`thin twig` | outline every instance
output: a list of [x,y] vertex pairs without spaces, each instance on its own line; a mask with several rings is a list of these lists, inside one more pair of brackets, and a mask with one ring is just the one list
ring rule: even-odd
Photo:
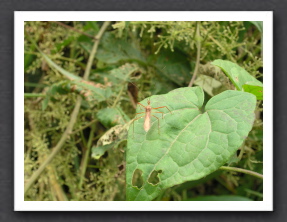
[[258,178],[263,179],[263,175],[256,172],[240,168],[233,167],[223,166],[218,169],[222,170],[226,170],[238,172],[248,174]]
[[[65,131],[57,144],[52,150],[52,151],[48,157],[33,174],[26,184],[24,190],[24,194],[28,193],[27,192],[31,187],[44,170],[48,164],[52,161],[63,145],[68,137],[69,137],[71,133],[79,112],[82,100],[81,96],[78,96],[77,99],[74,109],[72,112],[71,116],[70,121]],[[109,26],[110,22],[104,22],[98,34],[96,35],[95,39],[96,39],[90,55],[88,61],[83,79],[86,80],[88,79],[92,65],[95,56],[99,42],[100,39],[108,26]]]
[[68,200],[61,186],[58,182],[56,177],[56,173],[54,168],[51,164],[47,166],[48,173],[51,186],[51,187],[54,192],[56,196],[59,201],[66,201]]
[[[207,37],[210,39],[218,46],[223,50],[225,51],[225,48],[215,39],[210,35]],[[227,52],[227,54],[230,58],[230,60],[232,60],[233,62],[237,62],[236,61],[230,53],[231,52]]]
[[58,21],[51,21],[49,22],[55,23],[61,26],[72,30],[79,33],[91,38],[96,40],[96,37],[93,36],[87,33],[81,31],[75,28],[70,26]]
[[31,98],[36,97],[46,97],[46,95],[45,94],[37,93],[24,93],[24,98],[29,98],[33,97]]
[[98,46],[100,41],[99,41],[102,36],[107,28],[111,22],[107,22],[106,20],[102,26],[99,32],[95,37],[95,42],[90,55],[83,78],[85,79],[83,80],[87,80],[90,73],[90,72],[95,55],[97,51]]
[[196,38],[197,52],[196,63],[192,78],[188,86],[188,87],[192,87],[193,84],[197,75],[198,70],[200,62],[200,58],[201,46],[200,29],[200,23],[198,20],[196,27],[196,36],[195,34]]
[[92,125],[98,121],[99,120],[95,119],[93,120],[84,126],[79,129],[76,130],[71,133],[71,135],[75,134],[79,132]]
[[124,90],[126,86],[124,85],[123,85],[119,93],[112,106],[112,108],[116,108],[115,107],[120,99],[120,97],[121,97]]

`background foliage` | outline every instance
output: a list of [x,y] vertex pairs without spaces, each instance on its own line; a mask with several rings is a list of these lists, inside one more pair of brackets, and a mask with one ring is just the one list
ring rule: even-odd
[[[151,95],[166,93],[176,88],[188,86],[194,76],[192,83],[203,88],[207,98],[229,89],[234,91],[235,87],[226,75],[210,63],[214,60],[221,59],[232,61],[242,67],[259,81],[263,82],[262,45],[262,23],[258,22],[131,22],[112,22],[99,40],[99,46],[92,62],[88,80],[82,79],[87,68],[95,40],[94,36],[100,32],[103,22],[25,22],[25,171],[25,181],[28,182],[33,174],[50,155],[52,150],[61,139],[71,119],[71,115],[79,95],[83,98],[72,132],[68,136],[60,150],[25,194],[25,200],[125,200],[125,154],[127,129],[135,114],[136,103]],[[217,171],[204,178],[175,186],[166,190],[157,200],[262,200],[263,184],[261,180],[252,176],[231,171]],[[263,173],[262,159],[263,155],[262,136],[262,101],[257,101],[256,120],[249,136],[233,158],[229,160],[228,165]]]

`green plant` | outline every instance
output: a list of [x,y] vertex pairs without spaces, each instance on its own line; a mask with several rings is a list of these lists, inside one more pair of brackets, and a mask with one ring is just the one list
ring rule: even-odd
[[[233,91],[226,91],[210,99],[204,108],[205,112],[201,112],[204,99],[204,94],[202,89],[198,87],[181,88],[164,95],[150,97],[152,101],[159,106],[166,105],[171,108],[173,114],[165,113],[164,118],[161,122],[161,129],[162,135],[158,134],[156,121],[153,121],[151,129],[146,133],[142,127],[143,121],[138,121],[135,127],[135,140],[131,129],[127,151],[127,196],[128,200],[149,200],[153,199],[162,192],[162,190],[187,181],[200,179],[214,171],[227,162],[242,143],[247,136],[252,127],[255,116],[254,112],[256,104],[256,98],[249,93]],[[138,187],[132,184],[134,174],[139,169],[144,182]],[[156,183],[150,182],[154,172],[158,178]],[[143,100],[143,105],[147,102]]]
[[[125,189],[129,200],[185,200],[232,199],[232,194],[237,201],[242,196],[251,200],[262,200],[262,102],[263,98],[261,44],[262,25],[249,22],[131,22],[95,22],[25,22],[25,200],[125,200]],[[138,100],[145,105],[149,98],[153,107],[166,106],[172,110],[172,115],[165,109],[164,119],[159,113],[160,135],[157,129],[158,119],[153,119],[151,128],[147,133],[143,129],[143,118],[134,122],[135,131],[133,136],[131,125]]]

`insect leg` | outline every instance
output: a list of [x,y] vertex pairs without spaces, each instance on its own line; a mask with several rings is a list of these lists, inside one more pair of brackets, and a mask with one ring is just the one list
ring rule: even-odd
[[142,104],[138,102],[138,104],[144,107],[144,108],[147,107]]
[[167,106],[161,106],[163,107],[151,108],[154,109],[167,108],[168,109],[170,113],[172,113]]
[[139,114],[146,113],[144,112],[139,112],[141,113],[136,113],[136,115]]
[[163,118],[163,114],[165,113],[161,112],[152,112],[155,113],[161,113],[162,115],[162,120]]
[[160,135],[160,132],[159,125],[160,127],[159,122],[159,118],[154,115],[151,115],[154,117],[158,119],[158,132]]

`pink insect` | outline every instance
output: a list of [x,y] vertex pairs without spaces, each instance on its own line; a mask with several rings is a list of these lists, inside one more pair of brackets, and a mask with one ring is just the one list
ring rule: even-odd
[[[138,120],[139,119],[144,117],[145,118],[144,122],[143,127],[146,132],[150,129],[151,125],[151,116],[152,116],[158,119],[158,132],[160,135],[159,122],[159,118],[154,115],[151,113],[153,109],[167,108],[168,109],[170,113],[172,113],[167,106],[156,107],[156,108],[151,107],[149,98],[147,101],[147,104],[149,105],[145,106],[138,102],[138,104],[145,108],[145,112],[136,113],[136,115],[145,113],[145,115],[138,117],[133,120],[133,133],[134,131],[134,121]],[[161,113],[162,115],[162,120],[163,118],[163,112],[153,112],[156,113]]]

